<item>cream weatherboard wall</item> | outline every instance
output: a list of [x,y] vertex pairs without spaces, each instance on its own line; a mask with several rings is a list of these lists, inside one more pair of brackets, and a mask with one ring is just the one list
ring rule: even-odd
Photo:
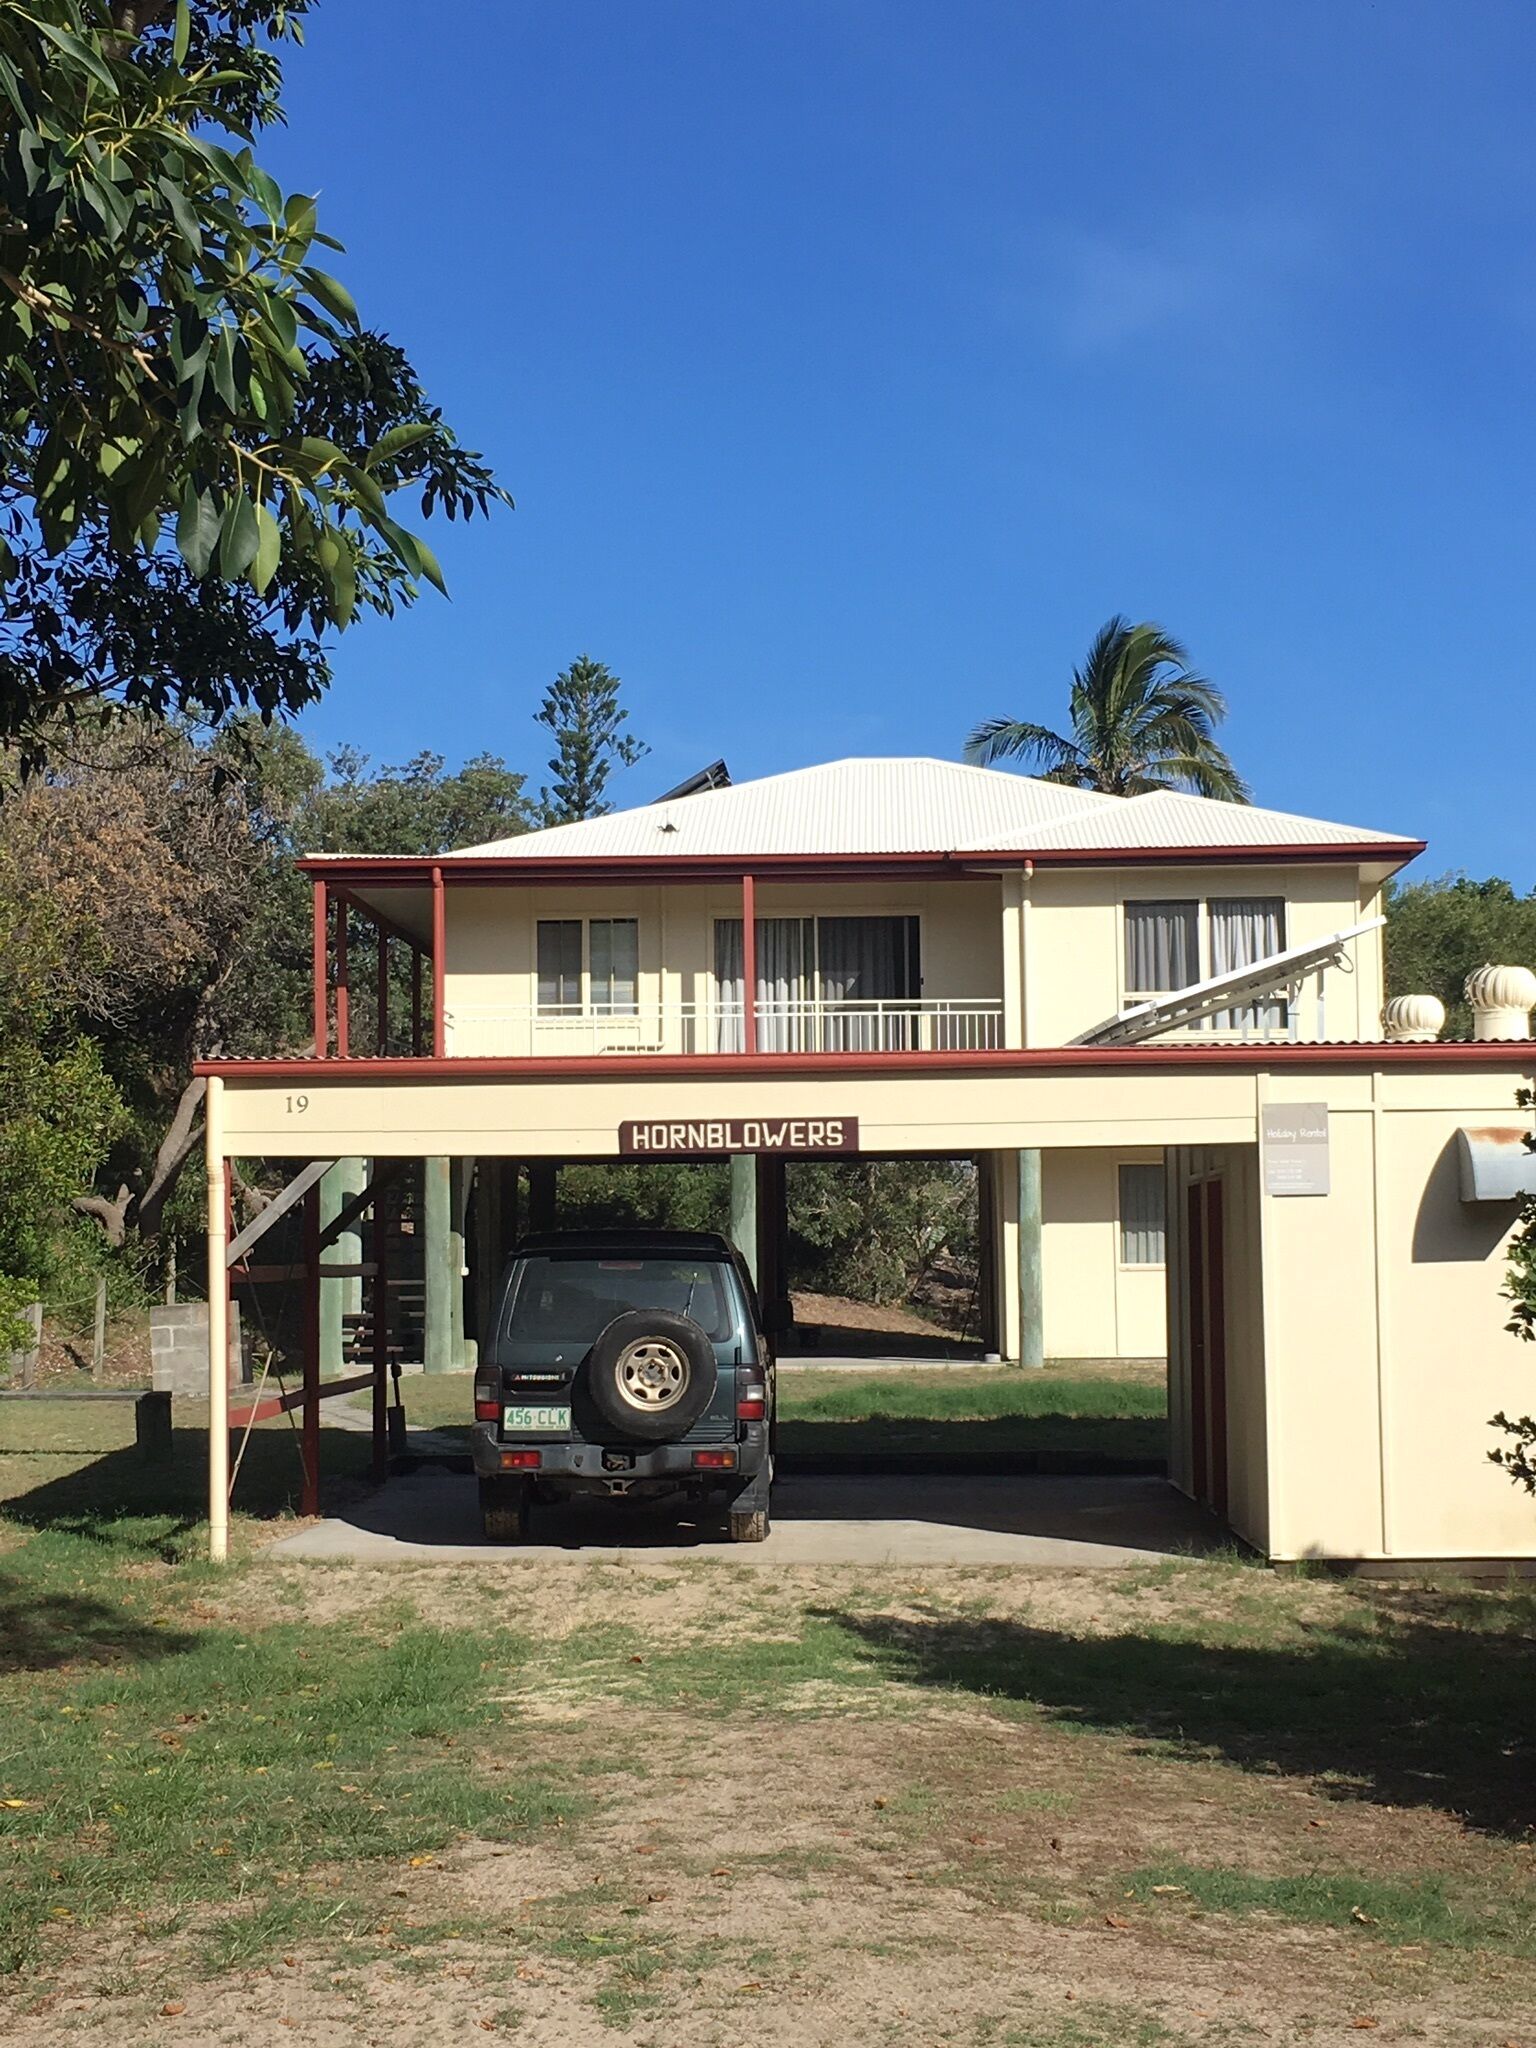
[[1163,1264],[1128,1265],[1121,1257],[1120,1174],[1121,1165],[1162,1165],[1163,1152],[1156,1148],[1100,1149],[1055,1148],[1042,1155],[1042,1286],[1044,1345],[1047,1359],[1120,1357],[1161,1358],[1166,1349],[1166,1278]]
[[[1226,868],[1038,868],[1025,885],[1023,917],[1023,1012],[1025,1044],[1065,1044],[1115,1015],[1127,1001],[1124,961],[1124,903],[1137,900],[1193,900],[1201,903],[1224,897],[1281,897],[1286,903],[1285,944],[1292,947],[1319,940],[1380,914],[1380,891],[1347,865],[1282,867],[1258,865]],[[1322,970],[1323,1014],[1318,1013],[1318,974],[1310,975],[1302,993],[1297,1035],[1304,1040],[1373,1040],[1379,1038],[1383,992],[1383,937],[1378,930],[1351,943],[1349,966]]]

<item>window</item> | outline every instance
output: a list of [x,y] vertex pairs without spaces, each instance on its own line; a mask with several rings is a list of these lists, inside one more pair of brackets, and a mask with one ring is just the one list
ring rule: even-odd
[[581,1004],[582,922],[577,920],[540,920],[537,925],[538,1008],[545,1013],[579,1012]]
[[1133,1003],[1157,994],[1182,989],[1200,980],[1198,902],[1192,901],[1127,902],[1125,906],[1125,969],[1127,1001]]
[[593,919],[589,925],[590,1007],[599,1014],[635,1015],[638,1008],[638,922],[633,919]]
[[[757,1037],[759,1049],[771,1051],[874,1049],[905,1042],[906,1017],[880,1013],[874,1006],[916,1000],[921,989],[918,918],[912,916],[758,918],[755,922]],[[742,920],[723,918],[714,923],[718,1050],[739,1050],[742,1043]]]
[[1162,1163],[1122,1163],[1119,1168],[1119,1205],[1120,1263],[1129,1266],[1163,1266],[1166,1260],[1165,1233],[1165,1177]]
[[[1284,900],[1279,898],[1245,899],[1212,899],[1209,904],[1211,961],[1210,972],[1213,977],[1239,969],[1285,949]],[[1288,1020],[1287,1005],[1282,1001],[1269,1001],[1219,1013],[1210,1021],[1216,1029],[1253,1031],[1285,1028]]]
[[[1284,898],[1215,898],[1208,901],[1127,901],[1124,906],[1125,956],[1125,1002],[1128,1007],[1227,973],[1275,955],[1286,947]],[[1219,1013],[1203,1021],[1206,1028],[1244,1032],[1282,1030],[1289,1022],[1286,1002],[1269,999]]]

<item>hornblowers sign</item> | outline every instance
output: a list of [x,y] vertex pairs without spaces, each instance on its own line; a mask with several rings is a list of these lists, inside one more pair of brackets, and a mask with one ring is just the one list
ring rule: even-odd
[[860,1128],[856,1117],[821,1117],[807,1118],[747,1118],[739,1119],[624,1121],[619,1126],[619,1154],[647,1157],[732,1153],[858,1153]]

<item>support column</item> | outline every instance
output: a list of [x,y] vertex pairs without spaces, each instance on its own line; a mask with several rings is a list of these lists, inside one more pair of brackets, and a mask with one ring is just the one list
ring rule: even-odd
[[300,1513],[306,1517],[319,1514],[320,1359],[321,1339],[320,1224],[319,1185],[306,1191],[303,1210],[304,1283],[302,1329],[302,1412],[300,1449],[302,1470]]
[[557,1204],[557,1183],[558,1163],[552,1160],[533,1160],[528,1163],[529,1189],[529,1205],[528,1228],[537,1232],[555,1228]]
[[1042,1283],[1042,1158],[1038,1148],[1025,1148],[1017,1152],[1018,1215],[1018,1289],[1020,1338],[1019,1363],[1025,1367],[1040,1368],[1044,1363]]
[[223,1080],[215,1075],[207,1081],[204,1109],[206,1154],[209,1366],[208,1507],[210,1561],[222,1562],[227,1558],[229,1505],[228,1360],[229,1291],[227,1259],[228,1235],[228,1164],[223,1154]]
[[376,1483],[383,1481],[388,1472],[388,1383],[390,1324],[390,1279],[389,1236],[399,1192],[394,1187],[375,1194],[370,1235],[375,1270],[372,1283],[371,1358],[373,1381],[371,1392],[372,1475]]
[[778,1337],[793,1326],[793,1312],[789,1289],[787,1193],[787,1163],[780,1157],[764,1155],[756,1159],[757,1202],[758,1289],[767,1331]]
[[458,1279],[452,1237],[451,1164],[447,1158],[427,1158],[423,1163],[424,1367],[428,1373],[448,1372],[454,1368],[452,1296]]
[[500,1271],[502,1161],[484,1158],[475,1164],[472,1189],[473,1291],[476,1362],[489,1355],[496,1289]]
[[452,1340],[453,1370],[462,1370],[473,1363],[467,1348],[465,1314],[465,1293],[467,1273],[467,1210],[474,1160],[455,1158],[450,1165],[450,1226],[449,1245],[451,1270],[450,1321]]
[[[323,1378],[339,1377],[343,1367],[346,1316],[362,1312],[362,1277],[336,1278],[321,1276],[320,1372]],[[367,1183],[366,1163],[359,1158],[338,1160],[319,1183],[320,1227],[323,1232]],[[358,1227],[340,1233],[322,1256],[322,1265],[361,1265],[363,1240]]]
[[758,1163],[753,1154],[735,1153],[729,1159],[730,1181],[729,1237],[746,1262],[761,1293],[763,1280],[762,1265],[759,1255]]
[[999,1359],[1005,1355],[1000,1331],[998,1222],[996,1212],[994,1154],[983,1153],[976,1156],[978,1271],[977,1275],[978,1333],[985,1359]]

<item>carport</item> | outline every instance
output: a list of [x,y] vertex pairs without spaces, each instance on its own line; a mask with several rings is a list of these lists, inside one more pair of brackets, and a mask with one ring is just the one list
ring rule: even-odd
[[[1536,1072],[1528,1043],[1087,1045],[944,1056],[713,1056],[707,1064],[655,1056],[615,1061],[389,1057],[207,1064],[210,1273],[228,1276],[231,1254],[254,1250],[228,1234],[227,1162],[234,1156],[293,1162],[284,1200],[310,1203],[303,1281],[310,1302],[339,1229],[321,1223],[316,1189],[324,1161],[368,1159],[373,1175],[348,1205],[349,1226],[380,1215],[393,1162],[618,1158],[636,1121],[718,1133],[720,1149],[766,1156],[741,1141],[812,1122],[855,1126],[860,1151],[988,1155],[1001,1193],[998,1308],[1025,1315],[1031,1286],[1028,1199],[1040,1152],[1055,1147],[1155,1148],[1166,1158],[1172,1483],[1268,1557],[1394,1561],[1521,1559],[1536,1555],[1529,1507],[1487,1459],[1487,1417],[1528,1404],[1521,1350],[1505,1335],[1499,1291],[1512,1202],[1463,1201],[1457,1151],[1464,1128],[1520,1130],[1515,1094]],[[214,1556],[227,1545],[226,1285],[210,1288],[210,1528]],[[302,1401],[308,1444],[319,1442],[319,1316],[309,1308]],[[389,1317],[377,1313],[368,1371],[382,1455]],[[383,1304],[376,1257],[351,1263]],[[306,1506],[319,1476],[308,1462]]]

